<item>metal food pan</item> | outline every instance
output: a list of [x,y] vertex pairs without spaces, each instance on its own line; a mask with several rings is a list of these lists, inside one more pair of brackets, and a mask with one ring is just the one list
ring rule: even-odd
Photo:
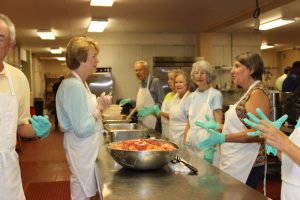
[[120,123],[118,124],[105,124],[104,127],[107,132],[108,132],[108,138],[109,142],[112,142],[124,140],[137,139],[144,137],[146,135],[147,129],[144,127],[136,123]]

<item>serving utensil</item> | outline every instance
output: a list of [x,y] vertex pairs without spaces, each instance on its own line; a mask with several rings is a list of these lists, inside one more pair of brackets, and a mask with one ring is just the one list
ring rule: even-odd
[[172,163],[176,163],[181,162],[182,163],[187,167],[194,173],[198,173],[198,169],[193,166],[189,163],[177,155],[175,158],[175,159],[172,160]]
[[137,107],[134,108],[134,110],[133,108],[127,117],[126,120],[130,120],[132,116],[135,112],[137,109]]

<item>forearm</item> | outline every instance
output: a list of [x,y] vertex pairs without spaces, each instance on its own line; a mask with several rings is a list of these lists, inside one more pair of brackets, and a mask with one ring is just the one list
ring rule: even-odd
[[257,136],[248,136],[247,133],[249,132],[256,131],[253,129],[247,129],[246,131],[234,134],[229,134],[225,135],[225,142],[240,143],[259,143],[264,141],[265,140]]
[[165,118],[168,119],[169,119],[169,113],[163,112],[161,110],[160,115],[160,116]]
[[286,143],[283,147],[282,151],[284,151],[300,168],[300,148],[292,142],[289,139],[287,143],[286,141]]
[[36,137],[36,134],[34,130],[33,129],[31,124],[20,124],[22,125],[18,125],[17,130],[17,134],[22,137],[27,138],[31,138]]
[[220,130],[224,129],[223,128],[223,111],[219,109],[218,110],[214,110],[213,114],[214,116],[215,121],[220,125],[219,131]]

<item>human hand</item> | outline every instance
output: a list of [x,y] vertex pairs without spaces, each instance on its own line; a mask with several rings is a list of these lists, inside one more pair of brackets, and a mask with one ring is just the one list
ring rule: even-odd
[[[262,125],[259,124],[264,124],[266,128],[267,127],[274,127],[274,129],[279,129],[286,120],[289,117],[286,115],[284,115],[277,120],[273,122],[268,119],[264,114],[261,109],[257,108],[256,111],[261,119],[265,121],[260,121],[256,116],[251,113],[247,112],[248,117],[253,121],[251,121],[245,118],[244,121],[246,123],[250,126],[256,129],[256,131],[254,132],[248,132],[247,135],[252,136],[257,136],[262,134],[263,133],[264,133],[261,128],[262,128]],[[266,152],[268,155],[271,153],[275,156],[277,155],[277,148],[274,147],[269,145],[270,144],[265,144],[265,148]],[[273,130],[273,132],[277,132],[277,130]],[[268,130],[264,128],[265,132],[266,131]]]
[[143,117],[153,114],[159,115],[160,113],[160,108],[156,105],[148,107],[143,107],[139,110],[137,115],[139,116],[137,117]]
[[211,147],[204,150],[204,160],[205,160],[211,164],[213,163],[214,157],[214,152],[216,151],[214,147]]
[[208,138],[201,141],[197,144],[197,147],[201,149],[205,149],[210,148],[217,144],[223,144],[225,141],[225,135],[218,132],[214,130],[210,129],[208,129],[208,133],[211,134]]
[[261,134],[262,138],[265,138],[265,144],[266,142],[265,148],[268,155],[271,153],[276,156],[278,148],[282,152],[284,148],[288,147],[289,140],[287,136],[281,131],[279,130],[274,126],[270,123],[263,120],[254,128],[260,129],[259,130],[263,133]]
[[211,129],[216,130],[220,128],[220,126],[215,120],[211,118],[207,115],[205,115],[206,121],[207,122],[196,121],[195,124],[197,126],[203,128],[207,130],[207,129]]
[[[288,116],[289,115],[284,115],[277,120],[273,122],[268,119],[259,107],[258,109],[257,107],[256,111],[260,118],[268,123],[272,124],[274,126],[278,129],[280,129],[280,128],[285,121],[287,120]],[[257,129],[256,127],[259,123],[260,125],[260,119],[256,117],[256,116],[249,112],[247,113],[248,117],[253,121],[251,121],[246,118],[244,120],[245,123],[254,128]],[[259,129],[254,132],[248,132],[247,134],[250,136],[257,136],[262,134],[262,133]]]
[[131,99],[129,98],[124,98],[126,99],[122,99],[119,103],[119,106],[123,106],[131,102]]
[[32,127],[35,132],[37,137],[42,138],[44,138],[48,136],[51,128],[51,124],[47,115],[45,116],[38,115],[40,116],[38,116],[34,115],[33,117],[29,119],[32,125]]
[[94,112],[93,115],[93,116],[97,122],[98,119],[101,119],[101,110],[97,108]]
[[98,98],[97,96],[97,108],[102,112],[103,112],[108,108],[109,108],[112,103],[112,96],[110,92],[107,96],[104,91]]

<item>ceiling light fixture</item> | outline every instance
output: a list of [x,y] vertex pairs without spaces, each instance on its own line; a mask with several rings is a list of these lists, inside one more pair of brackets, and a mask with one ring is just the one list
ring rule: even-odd
[[38,30],[37,33],[40,38],[44,40],[55,40],[55,37],[52,31],[50,30]]
[[52,54],[61,54],[62,52],[63,51],[59,48],[51,48],[50,51]]
[[273,48],[276,46],[272,44],[262,44],[260,48],[262,50]]
[[57,57],[55,58],[59,61],[66,61],[66,57]]
[[113,5],[114,1],[115,0],[91,0],[90,2],[90,6],[98,6],[111,7]]
[[88,28],[88,32],[103,32],[106,27],[108,23],[108,20],[106,19],[92,19]]
[[259,30],[267,30],[275,28],[289,24],[295,22],[295,19],[289,19],[279,18],[281,19],[277,19],[266,23],[260,24]]

